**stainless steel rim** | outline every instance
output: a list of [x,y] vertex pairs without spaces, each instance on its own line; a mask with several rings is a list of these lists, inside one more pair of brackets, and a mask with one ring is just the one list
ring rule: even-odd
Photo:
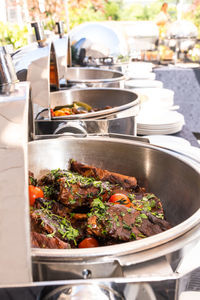
[[[127,89],[119,90],[121,92],[125,93],[132,95],[134,99],[126,104],[114,107],[110,109],[102,110],[100,111],[87,113],[83,114],[79,114],[71,116],[57,117],[52,117],[53,120],[67,120],[78,120],[82,119],[101,118],[108,117],[108,116],[113,114],[114,113],[128,109],[139,104],[139,98],[137,94]],[[87,92],[91,93],[91,91],[95,91],[99,93],[99,92],[104,91],[112,92],[113,91],[117,93],[118,89],[110,88],[84,88],[83,90]],[[78,90],[71,90],[73,91],[68,90],[64,91],[58,91],[51,94],[50,93],[50,97],[54,95],[58,96],[57,95],[65,93],[67,94],[74,93],[77,91],[81,91],[77,89]],[[50,102],[51,104],[51,99]]]
[[[119,256],[131,254],[141,251],[148,250],[177,239],[179,237],[185,233],[191,230],[200,223],[200,209],[198,209],[193,215],[181,223],[166,231],[147,238],[148,239],[141,240],[125,243],[119,245],[105,246],[97,248],[85,249],[74,249],[60,250],[38,249],[32,249],[32,257],[39,257],[47,259],[50,258],[58,258],[63,259],[63,258],[82,261],[85,259],[91,259],[95,257],[101,257],[112,256],[117,255]],[[177,159],[185,164],[189,165],[199,176],[200,174],[200,170],[190,162],[186,162],[184,159],[172,154],[170,151],[154,146],[139,142],[116,139],[103,138],[97,138],[91,137],[87,140],[108,141],[114,143],[133,144],[137,145],[157,151],[167,153],[171,155]],[[49,140],[43,140],[42,142],[47,144]],[[42,141],[34,141],[33,143],[39,143]],[[83,139],[77,138],[77,140],[85,140]],[[67,138],[69,141],[70,139],[68,136]]]
[[[109,78],[109,75],[108,78],[90,79],[88,79],[68,78],[66,74],[66,80],[70,83],[81,83],[85,84],[98,83],[103,83],[116,82],[121,81],[126,79],[125,75],[121,72],[112,70],[104,70],[97,68],[81,68],[79,67],[78,69],[81,70],[85,71],[86,70],[89,72],[95,71],[95,70],[99,72],[103,71],[107,73],[108,74],[114,73],[118,75],[118,76],[113,78]],[[73,67],[75,68],[69,68],[72,69],[76,69],[78,68]],[[67,71],[66,72],[67,74]]]

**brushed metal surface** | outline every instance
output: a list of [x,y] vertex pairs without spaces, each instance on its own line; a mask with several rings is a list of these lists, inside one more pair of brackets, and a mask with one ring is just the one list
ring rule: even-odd
[[0,95],[0,124],[1,128],[0,137],[0,188],[1,192],[0,201],[0,267],[0,287],[15,284],[26,284],[32,280],[31,257],[30,249],[29,212],[28,189],[28,182],[27,178],[28,170],[28,151],[27,147],[28,129],[28,104],[30,87],[28,82],[24,82],[15,84],[15,91],[9,95]]
[[[135,107],[137,112],[139,109],[139,99],[137,94],[129,90],[122,89],[106,88],[85,88],[83,89],[67,90],[50,93],[50,107],[53,108],[56,106],[68,105],[73,103],[73,101],[79,101],[84,102],[88,104],[92,107],[101,109],[101,111],[92,112],[83,114],[71,115],[60,117],[53,117],[53,119],[67,120],[71,120],[76,119],[76,120],[92,118],[102,118],[107,117],[112,114],[120,111],[124,111],[130,108]],[[103,109],[107,106],[113,107],[109,109]]]
[[118,71],[95,68],[91,68],[85,67],[86,68],[76,67],[72,67],[70,68],[66,68],[65,75],[66,81],[70,84],[83,84],[87,87],[118,87],[123,88],[125,79],[126,79],[124,74]]
[[116,58],[121,55],[125,55],[128,53],[128,49],[126,40],[124,36],[120,34],[120,31],[115,28],[110,28],[105,24],[98,22],[87,22],[73,28],[70,32],[70,37],[71,43],[76,50],[76,55],[79,56],[81,49],[85,49],[85,56],[88,57],[98,58],[107,57],[112,57]]
[[[185,235],[184,240],[180,244],[180,248],[192,238],[192,234],[187,233],[200,223],[199,198],[200,200],[200,176],[199,169],[194,168],[191,164],[173,155],[169,152],[150,145],[135,142],[104,138],[87,138],[83,139],[62,137],[55,140],[47,140],[31,142],[29,145],[29,169],[34,172],[36,178],[46,171],[55,168],[66,168],[70,158],[86,163],[124,174],[136,176],[140,185],[145,186],[147,190],[156,194],[162,201],[167,220],[175,227],[157,235],[141,240],[122,244],[91,249],[86,249],[52,250],[36,249],[32,250],[33,257],[38,261],[45,262],[49,261],[76,262],[90,261],[95,258],[100,258],[104,261],[114,260],[114,258],[129,254],[137,253],[144,251],[154,250],[154,255],[159,256],[159,248],[162,244],[165,249],[165,255],[168,251],[166,242],[167,243],[171,242],[171,248],[168,250],[173,253],[173,248],[177,250],[176,244],[176,240]],[[194,238],[198,238],[197,233]]]
[[6,94],[11,92],[14,91],[15,85],[15,84],[18,80],[15,71],[10,54],[7,51],[5,47],[0,47],[0,94]]

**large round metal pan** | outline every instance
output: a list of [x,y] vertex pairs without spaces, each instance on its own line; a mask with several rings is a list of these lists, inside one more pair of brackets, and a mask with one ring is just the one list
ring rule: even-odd
[[122,84],[124,83],[125,79],[125,75],[122,73],[118,71],[95,68],[81,67],[71,67],[66,69],[66,79],[69,84],[84,84],[91,87],[123,87]]
[[[54,250],[44,249],[32,249],[33,256],[41,261],[50,260],[51,262],[55,260],[64,261],[85,261],[101,257],[105,260],[110,256],[112,260],[117,257],[130,254],[153,250],[156,257],[160,256],[159,250],[161,245],[169,244],[172,246],[165,248],[165,253],[170,252],[173,248],[177,250],[177,239],[189,232],[200,223],[200,171],[190,163],[173,155],[169,152],[158,147],[143,143],[134,141],[106,138],[74,138],[64,137],[62,138],[30,142],[29,147],[29,168],[34,174],[37,177],[48,170],[59,168],[67,168],[69,160],[72,158],[81,162],[89,164],[124,174],[135,176],[138,180],[139,184],[146,187],[147,191],[154,193],[161,199],[165,211],[166,219],[174,226],[171,229],[153,236],[140,240],[116,245],[85,249]],[[187,243],[187,239],[183,239],[182,243]],[[151,255],[144,259],[151,259]],[[192,238],[192,234],[190,234],[190,239]]]
[[[66,116],[52,117],[52,119],[61,120],[76,120],[94,118],[104,118],[117,112],[125,110],[130,108],[139,104],[138,95],[130,90],[109,88],[85,88],[83,89],[73,89],[54,92],[50,94],[50,105],[52,109],[58,106],[70,105],[75,101],[83,102],[91,106],[91,107],[101,109],[100,111],[90,112],[81,114],[71,115]],[[103,109],[107,106],[113,107],[109,109]]]

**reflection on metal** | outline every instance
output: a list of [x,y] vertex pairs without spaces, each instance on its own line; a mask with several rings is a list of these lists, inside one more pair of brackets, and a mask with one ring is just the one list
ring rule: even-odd
[[10,55],[7,51],[5,47],[0,47],[0,94],[8,94],[13,91],[14,91],[16,81],[17,83],[18,81],[12,60]]
[[[55,299],[60,300],[79,300],[77,299],[85,300],[89,300],[87,299],[94,300],[125,300],[125,299],[122,295],[114,289],[113,289],[111,284],[105,284],[97,283],[99,284],[92,283],[91,284],[73,285],[69,285],[58,287],[53,287],[44,289],[41,294],[39,300],[51,300]],[[134,299],[130,297],[130,293],[128,298],[126,298],[126,300]]]
[[36,41],[37,41],[39,46],[42,47],[46,46],[45,45],[46,38],[45,37],[44,33],[44,29],[41,23],[39,22],[33,22],[35,23],[31,23],[31,26],[34,28],[35,32]]
[[[135,117],[139,111],[139,103],[137,94],[133,93],[132,91],[112,88],[89,88],[85,89],[72,89],[55,92],[50,94],[50,105],[52,109],[58,106],[73,104],[73,101],[82,101],[84,98],[84,102],[94,108],[98,108],[102,110],[80,114],[49,118],[48,109],[45,110],[38,115],[35,124],[35,129],[34,140],[43,137],[41,136],[51,134],[55,136],[62,133],[97,134],[117,133],[122,134],[136,135],[136,124]],[[103,109],[107,106],[112,107],[108,109]]]
[[101,23],[96,22],[90,23],[85,23],[78,26],[73,29],[70,34],[71,43],[74,49],[75,54],[74,61],[81,60],[83,65],[85,62],[87,65],[87,60],[91,58],[98,59],[108,57],[112,57],[116,60],[121,55],[127,55],[127,49],[125,39],[121,37],[112,29],[105,25]]
[[[134,174],[149,189],[159,195],[164,202],[164,206],[167,217],[173,223],[177,224],[174,228],[146,239],[123,244],[90,249],[53,250],[37,249],[32,249],[34,272],[34,280],[39,281],[45,280],[53,285],[42,290],[39,300],[51,300],[53,296],[61,297],[57,299],[80,299],[79,291],[82,291],[81,300],[87,295],[87,299],[104,299],[103,291],[107,290],[105,299],[148,300],[178,300],[181,292],[186,290],[189,273],[199,265],[188,265],[188,255],[199,252],[198,243],[200,236],[199,206],[200,188],[199,184],[200,172],[187,161],[184,161],[175,153],[136,141],[114,139],[98,137],[77,138],[64,137],[52,140],[40,141],[30,143],[30,167],[38,177],[42,170],[47,170],[59,167],[63,168],[67,165],[69,158],[78,159],[89,164],[97,164],[101,167],[130,175]],[[194,193],[195,197],[191,207],[189,194]],[[147,175],[145,167],[147,157],[150,162]],[[94,283],[97,288],[90,288]],[[92,296],[95,290],[96,295]]]
[[5,94],[0,96],[0,182],[1,197],[0,198],[0,241],[1,245],[0,250],[0,287],[10,286],[19,284],[24,285],[32,281],[31,259],[30,246],[29,206],[28,193],[28,168],[27,164],[28,120],[29,84],[29,82],[15,83],[13,90],[9,95]]

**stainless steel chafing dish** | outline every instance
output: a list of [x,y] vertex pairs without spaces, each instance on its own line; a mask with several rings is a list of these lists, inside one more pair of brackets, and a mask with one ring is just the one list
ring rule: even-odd
[[121,22],[112,22],[90,22],[82,24],[74,28],[69,34],[71,43],[72,51],[72,60],[74,65],[88,67],[97,67],[101,69],[108,69],[115,70],[121,72],[125,74],[127,70],[130,59],[128,50],[128,46],[124,32],[119,23]]
[[119,71],[105,70],[97,68],[88,68],[72,67],[66,69],[66,80],[69,85],[77,85],[80,87],[113,87],[122,88],[124,87],[125,75]]
[[[61,287],[61,291],[78,284],[97,284],[97,287],[102,281],[108,289],[110,282],[123,284],[127,287],[130,283],[134,283],[131,290],[137,295],[141,282],[150,284],[155,298],[156,296],[156,282],[160,287],[166,299],[178,299],[179,294],[185,289],[185,277],[194,268],[199,266],[199,260],[192,261],[193,252],[199,243],[200,233],[199,229],[200,225],[199,199],[200,195],[200,179],[199,164],[194,163],[178,154],[145,143],[104,137],[76,138],[64,137],[54,140],[34,141],[29,144],[29,168],[36,176],[40,176],[42,171],[57,168],[65,168],[70,158],[111,170],[129,175],[133,175],[137,177],[140,183],[159,196],[162,200],[167,218],[175,227],[162,233],[142,240],[111,246],[88,249],[51,250],[39,249],[32,249],[33,269],[33,277],[35,281],[49,281],[62,280],[62,284],[66,283],[66,287]],[[172,289],[171,294],[167,294],[168,286]],[[186,263],[189,258],[190,264]]]
[[[45,44],[29,51],[26,48],[25,57],[20,51],[14,60],[16,68],[25,63],[27,72],[26,79],[30,81],[32,90],[31,97],[33,108],[33,131],[32,138],[37,139],[45,136],[70,132],[75,133],[94,134],[115,132],[136,135],[136,130],[135,117],[139,109],[139,103],[137,95],[130,91],[115,89],[111,89],[110,86],[120,86],[123,81],[124,75],[121,73],[107,70],[76,68],[68,68],[66,64],[66,59],[68,51],[68,38],[54,38],[53,43],[49,41]],[[99,112],[56,118],[52,118],[50,110],[56,106],[70,104],[74,101],[81,101],[89,104],[97,108],[102,108],[108,105],[112,107],[111,109],[103,110]],[[50,88],[52,81],[51,70],[55,71],[54,83],[60,85],[60,80],[65,74],[69,75],[70,83],[83,83],[90,86],[106,86],[106,88],[94,88],[91,90],[86,88],[76,89],[66,88],[56,92],[50,92]],[[64,52],[60,50],[62,45],[65,45]]]
[[[89,134],[100,134],[115,133],[136,135],[136,124],[135,117],[138,113],[139,109],[139,100],[137,95],[131,91],[111,88],[90,88],[86,89],[75,89],[55,92],[50,94],[50,108],[70,104],[74,101],[81,101],[93,107],[102,108],[100,111],[74,115],[69,115],[61,117],[50,117],[50,109],[47,109],[38,114],[36,118],[34,139],[42,138],[49,135],[57,135],[65,133],[77,133],[86,135]],[[107,109],[102,109],[108,105],[113,108]]]
[[123,34],[120,29],[116,30],[114,26],[113,27],[109,26],[109,21],[108,23],[98,22],[87,22],[76,27],[69,33],[71,42],[73,49],[73,58],[74,62],[80,65],[94,65],[92,66],[104,65],[115,64],[121,56],[127,56],[128,52],[127,43]]
[[181,52],[183,53],[187,53],[190,49],[193,49],[196,43],[198,35],[198,31],[196,26],[191,21],[185,20],[177,20],[169,25],[167,32],[168,43],[169,47],[174,48],[176,53],[177,58],[176,59],[179,57]]
[[[18,77],[21,81],[24,80],[35,81],[37,78],[32,78],[42,63],[43,66],[48,63],[48,59],[50,59],[50,84],[53,91],[65,88],[69,88],[72,86],[77,85],[80,87],[118,87],[123,88],[124,86],[125,77],[123,73],[116,71],[85,68],[71,68],[71,63],[70,38],[67,34],[66,36],[61,29],[61,25],[59,22],[59,37],[54,37],[51,39],[45,40],[43,28],[40,23],[33,23],[35,30],[37,43],[34,43],[27,47],[18,50],[13,56],[13,60]],[[43,79],[44,75],[41,70],[38,74],[39,81]],[[47,52],[47,47],[50,54],[49,58]],[[40,59],[40,63],[38,63],[38,59]]]

